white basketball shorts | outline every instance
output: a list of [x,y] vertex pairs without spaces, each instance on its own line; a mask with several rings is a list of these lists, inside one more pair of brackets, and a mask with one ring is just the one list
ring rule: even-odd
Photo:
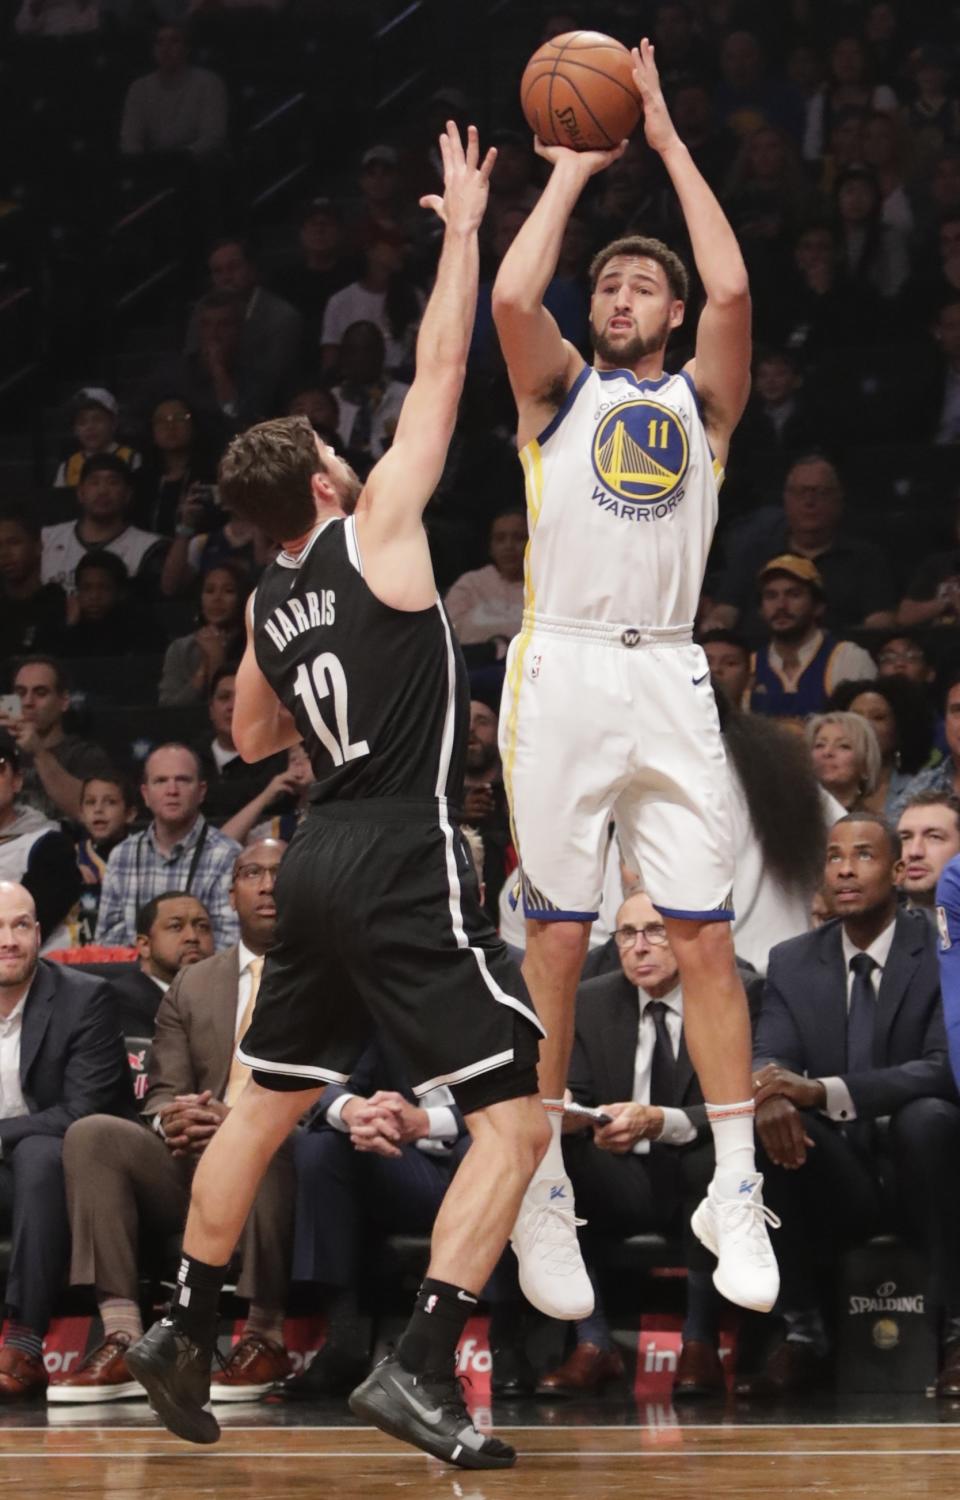
[[593,920],[600,903],[607,826],[613,816],[627,864],[639,871],[651,900],[664,915],[699,920],[732,919],[733,847],[724,768],[725,755],[706,657],[684,628],[659,630],[537,617],[510,645],[500,723],[500,746],[520,868],[524,915],[539,920]]

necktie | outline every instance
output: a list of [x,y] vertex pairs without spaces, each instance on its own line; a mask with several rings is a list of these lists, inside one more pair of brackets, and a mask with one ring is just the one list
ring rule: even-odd
[[[243,1038],[251,1023],[260,983],[264,960],[261,955],[250,959],[249,970],[251,980],[249,994],[243,1011],[237,1036],[238,1043]],[[234,1105],[250,1076],[251,1070],[239,1060],[234,1051],[223,1102],[230,1108]]]
[[874,1046],[876,1011],[876,1000],[870,974],[877,966],[874,959],[865,953],[859,953],[850,960],[850,968],[854,976],[850,996],[847,1027],[847,1070],[851,1073],[866,1071],[874,1066]]
[[647,1006],[647,1012],[653,1019],[655,1030],[655,1041],[652,1059],[650,1089],[650,1104],[663,1107],[676,1106],[676,1061],[666,1019],[667,1007],[664,1002],[654,1001]]

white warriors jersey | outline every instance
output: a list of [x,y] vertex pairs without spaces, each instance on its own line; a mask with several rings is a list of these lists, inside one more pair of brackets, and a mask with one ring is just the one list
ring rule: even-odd
[[528,625],[547,620],[604,622],[632,627],[690,627],[694,619],[718,514],[718,491],[723,472],[712,456],[692,381],[686,373],[639,381],[627,371],[599,371],[585,366],[547,428],[520,451],[526,482],[530,539],[526,555],[525,598]]

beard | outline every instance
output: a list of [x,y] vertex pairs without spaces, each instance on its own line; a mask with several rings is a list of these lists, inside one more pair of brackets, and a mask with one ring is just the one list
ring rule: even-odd
[[641,359],[665,349],[670,329],[670,321],[668,316],[656,331],[647,337],[638,334],[625,343],[615,343],[602,331],[597,329],[591,320],[589,327],[591,345],[596,354],[607,364],[619,369],[628,369],[638,363]]
[[8,988],[18,988],[27,980],[36,966],[37,960],[36,954],[28,954],[16,960],[11,960],[5,970],[0,970],[0,990]]

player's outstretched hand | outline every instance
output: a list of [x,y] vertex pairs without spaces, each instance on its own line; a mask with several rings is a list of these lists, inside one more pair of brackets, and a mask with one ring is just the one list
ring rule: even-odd
[[446,130],[439,138],[444,174],[444,196],[428,195],[420,199],[420,206],[431,209],[442,219],[447,228],[466,233],[476,230],[482,220],[487,204],[490,175],[497,156],[496,148],[490,148],[481,162],[478,130],[473,124],[468,127],[466,152],[455,122],[448,120]]
[[614,148],[607,150],[588,150],[578,151],[566,146],[546,144],[538,137],[534,137],[534,148],[537,154],[550,163],[555,166],[562,162],[576,165],[583,174],[584,180],[608,167],[622,156],[628,144],[627,140],[623,140]]
[[642,102],[645,138],[651,149],[661,153],[679,139],[677,132],[666,106],[655,61],[654,48],[648,39],[644,37],[639,47],[631,50],[634,62],[633,75]]

